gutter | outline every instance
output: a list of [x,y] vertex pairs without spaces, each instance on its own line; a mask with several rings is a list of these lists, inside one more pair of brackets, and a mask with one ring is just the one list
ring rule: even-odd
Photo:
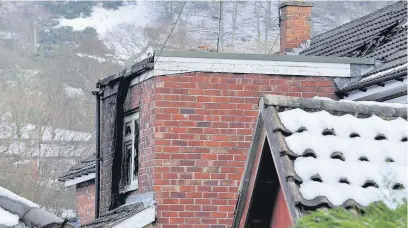
[[96,138],[95,169],[95,218],[99,218],[99,213],[100,193],[100,159],[101,161],[100,154],[100,96],[101,96],[103,92],[98,91],[94,91],[93,94],[95,95],[96,101],[96,115],[95,119],[96,129]]

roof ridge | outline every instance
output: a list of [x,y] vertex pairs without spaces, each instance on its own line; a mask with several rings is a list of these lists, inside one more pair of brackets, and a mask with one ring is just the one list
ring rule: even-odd
[[382,117],[387,117],[391,118],[400,117],[406,120],[407,118],[407,109],[408,105],[387,103],[362,101],[358,102],[345,100],[336,101],[329,98],[316,97],[314,98],[301,98],[278,95],[273,95],[267,94],[260,97],[259,106],[261,110],[268,106],[273,106],[293,108],[309,109],[318,110],[325,110],[329,112],[336,112],[357,114],[370,115],[376,115]]
[[404,1],[400,0],[395,3],[379,9],[371,13],[361,17],[355,19],[348,22],[337,27],[327,31],[319,34],[311,38],[312,43],[315,39],[316,39],[326,34],[342,28],[343,27],[347,26],[353,23],[357,20],[364,19],[369,17],[379,12],[393,7],[398,4],[405,3],[406,5],[406,1]]

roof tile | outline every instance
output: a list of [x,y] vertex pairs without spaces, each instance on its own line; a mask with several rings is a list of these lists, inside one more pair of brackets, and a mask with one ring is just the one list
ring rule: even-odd
[[[386,72],[388,70],[407,63],[407,1],[400,1],[381,9],[366,16],[357,19],[315,37],[311,41],[311,45],[300,53],[301,55],[318,56],[358,57],[373,57],[384,62],[384,64],[365,74],[345,87],[341,89],[340,94],[368,87],[380,82],[391,81],[402,74],[395,75],[391,72]],[[370,77],[369,81],[363,81],[366,77]],[[377,74],[381,72],[385,72],[383,74]]]
[[72,167],[63,175],[57,180],[61,181],[64,181],[70,179],[71,179],[85,175],[92,173],[95,173],[95,154],[92,155],[87,157],[81,161],[76,165],[75,165]]
[[[279,159],[284,171],[284,177],[296,207],[301,214],[317,208],[342,206],[348,209],[353,208],[362,209],[370,203],[382,199],[390,208],[396,205],[392,202],[382,196],[388,191],[392,192],[398,201],[405,195],[405,191],[394,187],[398,185],[408,187],[406,176],[407,161],[406,144],[402,139],[407,137],[406,127],[407,125],[406,106],[397,106],[374,102],[367,103],[334,101],[327,99],[307,99],[268,95],[264,95],[261,101],[265,107],[262,112],[278,112],[277,115],[264,115],[279,119],[271,121],[265,120],[265,124],[274,123],[265,127],[274,129],[273,136],[269,135],[275,156],[274,157]],[[276,132],[275,126],[283,125],[288,134],[284,135],[280,130],[280,126]],[[392,173],[391,186],[383,180]],[[322,134],[329,128],[333,134]]]

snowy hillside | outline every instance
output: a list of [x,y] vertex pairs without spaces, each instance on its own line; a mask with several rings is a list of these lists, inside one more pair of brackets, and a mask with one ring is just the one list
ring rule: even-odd
[[[267,2],[258,2],[248,1],[244,2],[226,1],[223,4],[221,25],[222,29],[221,40],[224,44],[225,49],[229,51],[242,52],[268,52],[270,48],[277,38],[279,29],[278,24],[278,1],[271,1],[269,7]],[[100,7],[102,6],[95,6],[90,17],[70,19],[60,19],[60,25],[65,26],[73,26],[73,28],[78,30],[86,28],[87,26],[95,28],[103,39],[106,35],[108,30],[121,23],[131,23],[138,26],[148,26],[159,22],[163,23],[163,19],[166,13],[171,20],[164,22],[171,26],[181,8],[181,2],[177,2],[171,5],[167,2],[139,2],[136,4],[125,4],[116,10],[107,10]],[[317,1],[314,2],[312,22],[313,27],[312,32],[314,36],[321,33],[376,10],[385,6],[388,2],[373,2],[367,1],[363,2],[339,1]],[[181,26],[185,26],[187,34],[203,45],[211,45],[215,47],[217,42],[219,25],[220,6],[220,2],[187,2],[180,21]],[[276,51],[278,46],[278,42],[273,50]],[[186,47],[187,50],[192,47]]]

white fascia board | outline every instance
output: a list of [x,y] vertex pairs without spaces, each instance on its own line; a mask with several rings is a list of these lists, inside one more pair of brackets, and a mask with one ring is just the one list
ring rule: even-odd
[[232,59],[195,58],[177,57],[160,57],[154,66],[154,76],[175,74],[191,72],[203,72],[226,73],[266,74],[282,75],[301,76],[339,77],[350,77],[351,73],[350,68],[350,63],[325,63],[289,61],[254,60]]
[[368,100],[370,101],[375,100],[398,93],[402,92],[407,91],[407,77],[404,77],[402,82],[396,80],[392,80],[387,82],[383,82],[385,83],[384,87],[376,85],[367,88],[366,92],[360,91],[354,91],[350,93],[349,93],[347,97],[344,97],[345,100],[353,100],[357,101],[362,100]]
[[152,205],[129,218],[122,222],[114,226],[113,228],[141,228],[150,224],[154,222],[156,217],[156,205]]
[[86,181],[91,180],[95,178],[95,173],[92,173],[85,175],[71,179],[65,181],[65,187],[69,187]]

